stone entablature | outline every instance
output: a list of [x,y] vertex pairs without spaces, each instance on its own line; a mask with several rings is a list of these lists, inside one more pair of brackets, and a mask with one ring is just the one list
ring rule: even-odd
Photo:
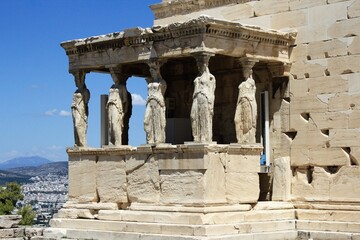
[[[294,40],[294,34],[276,32],[276,31],[265,30],[255,27],[242,25],[237,23],[214,19],[206,16],[201,16],[198,18],[182,23],[176,23],[165,26],[156,26],[144,29],[140,28],[129,29],[122,32],[117,32],[109,34],[64,42],[60,45],[65,49],[66,53],[69,57],[70,72],[81,69],[88,70],[100,69],[126,63],[143,62],[151,58],[169,58],[189,56],[194,53],[204,51],[209,51],[215,54],[218,54],[235,57],[254,57],[268,61],[289,62],[288,53],[289,48]],[[224,44],[219,44],[218,39]],[[129,51],[130,47],[134,51]]]
[[257,0],[174,0],[172,1],[163,1],[162,3],[156,4],[150,6],[155,16],[155,19],[159,19],[164,18],[175,15],[180,15],[198,11],[205,9],[213,8],[231,4],[242,4],[248,2],[255,1]]

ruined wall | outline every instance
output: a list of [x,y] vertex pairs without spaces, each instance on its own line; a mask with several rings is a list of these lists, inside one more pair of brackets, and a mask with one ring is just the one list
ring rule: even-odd
[[298,32],[295,44],[292,48],[290,59],[291,63],[289,83],[282,93],[276,93],[271,96],[279,101],[279,106],[271,106],[271,137],[272,159],[281,157],[290,156],[293,173],[292,192],[292,200],[321,201],[339,201],[360,202],[360,171],[359,167],[360,155],[360,41],[360,0],[261,0],[228,5],[155,20],[155,24],[165,24],[178,21],[184,21],[205,14],[216,18],[283,31],[290,31],[294,30]]
[[37,239],[41,238],[42,235],[43,237],[44,228],[40,227],[27,226],[23,226],[19,225],[19,224],[21,220],[21,215],[1,215],[0,218],[0,239],[9,240],[20,240],[18,239],[24,240]]

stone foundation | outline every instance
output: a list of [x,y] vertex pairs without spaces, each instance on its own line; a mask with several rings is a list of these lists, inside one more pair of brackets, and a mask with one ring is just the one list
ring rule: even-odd
[[[279,201],[259,201],[260,189],[259,173],[260,168],[259,161],[262,149],[261,145],[246,145],[232,144],[228,145],[187,143],[183,145],[173,145],[165,144],[131,147],[91,149],[87,148],[69,149],[69,200],[50,223],[52,227],[45,230],[43,239],[147,239],[283,239],[356,239],[360,237],[360,208],[350,201],[340,203],[330,200],[329,195],[321,195],[325,199],[307,199],[303,202],[302,198],[297,198],[297,191],[308,191],[311,196],[320,196],[323,192],[314,193],[317,180],[318,169],[314,170],[312,183],[304,182],[308,188],[300,186],[300,173],[291,175],[290,158],[282,158],[275,161],[274,174],[273,197]],[[332,182],[336,183],[337,175],[331,176]],[[308,196],[303,192],[301,196]]]
[[127,146],[119,148],[85,149],[74,149],[68,150],[69,156],[69,204],[97,203],[108,206],[112,205],[112,209],[122,209],[133,203],[150,203],[156,205],[208,206],[247,203],[257,203],[259,196],[259,179],[258,174],[260,167],[259,160],[262,149],[261,145],[245,145],[233,144],[229,145],[207,144],[194,144],[190,143],[182,145],[161,144],[156,146],[146,145],[135,148]]
[[84,217],[75,219],[66,218],[61,211],[57,217],[51,220],[51,228],[45,230],[43,239],[59,239],[63,238],[80,239],[170,239],[195,239],[199,240],[212,239],[287,239],[291,240],[310,239],[358,239],[360,235],[360,211],[354,211],[354,205],[305,204],[295,204],[284,202],[259,202],[255,205],[245,204],[211,207],[156,206],[149,204],[133,204],[126,210],[98,210],[93,219]]

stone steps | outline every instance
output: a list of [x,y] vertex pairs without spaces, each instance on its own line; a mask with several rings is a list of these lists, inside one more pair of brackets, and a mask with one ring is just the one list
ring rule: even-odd
[[335,232],[354,233],[359,233],[360,235],[360,222],[348,222],[328,221],[324,221],[304,220],[297,220],[296,222],[296,226],[297,230],[302,231],[302,230],[311,231],[324,231]]
[[189,213],[144,211],[112,210],[100,210],[97,215],[97,219],[101,220],[122,221],[135,222],[142,221],[140,222],[159,223],[184,224],[195,224],[199,225],[204,224],[223,224],[245,222],[270,221],[274,220],[291,220],[295,219],[295,212],[291,209],[286,210],[261,210],[253,211],[231,212],[207,213],[208,214],[198,213]]
[[171,239],[186,240],[190,239],[195,240],[214,240],[218,239],[233,240],[237,239],[252,240],[262,239],[271,240],[286,240],[284,239],[298,240],[309,239],[360,240],[360,223],[352,222],[323,221],[303,220],[284,220],[244,222],[229,224],[197,225],[187,224],[151,223],[139,222],[112,221],[83,219],[54,219],[50,221],[52,227],[44,230],[44,240],[68,238],[69,239],[124,239],[151,240],[156,239],[163,240]]
[[296,209],[296,218],[299,220],[321,221],[332,222],[360,222],[360,211],[352,210],[347,210],[325,209]]
[[[67,229],[66,234],[60,239],[88,239],[119,240],[117,239],[128,240],[221,240],[264,240],[295,240],[298,235],[297,231],[292,230],[284,231],[280,231],[264,233],[252,233],[231,235],[211,236],[192,236],[174,235],[164,234],[160,235],[156,234],[136,233],[122,232],[109,231],[91,230],[71,229]],[[59,239],[61,238],[55,236],[60,236],[55,232],[59,229],[53,228],[49,229],[44,237],[37,240],[48,240]]]
[[88,230],[111,231],[121,232],[154,234],[173,235],[198,236],[215,236],[224,235],[247,234],[254,233],[271,232],[275,229],[278,231],[291,231],[295,230],[295,220],[281,220],[275,221],[253,222],[248,222],[229,224],[201,225],[177,224],[133,222],[117,221],[104,221],[85,219],[51,219],[51,226],[54,228],[69,229]]
[[278,209],[283,206],[277,206],[260,205],[250,210],[243,209],[242,212],[239,207],[228,209],[217,208],[200,212],[196,209],[184,208],[174,209],[165,206],[155,211],[149,207],[137,206],[138,210],[100,210],[90,214],[90,218],[75,218],[70,214],[66,217],[66,211],[70,212],[83,209],[62,209],[59,216],[51,220],[51,228],[45,230],[44,235],[46,240],[63,238],[74,239],[142,239],[148,240],[157,239],[163,240],[168,239],[196,239],[207,240],[224,239],[228,240],[243,239],[267,239],[281,240],[288,239],[294,240],[311,239],[333,239],[360,240],[360,211],[349,211],[345,209],[289,209],[291,205],[284,209]]
[[298,231],[298,236],[295,240],[307,240],[311,239],[322,240],[359,240],[360,238],[360,234],[356,233],[348,233],[332,231],[304,231],[300,230],[302,231]]

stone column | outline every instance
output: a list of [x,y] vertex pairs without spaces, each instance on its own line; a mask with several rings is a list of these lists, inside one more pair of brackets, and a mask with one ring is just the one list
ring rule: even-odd
[[127,91],[126,86],[126,81],[130,76],[123,73],[120,67],[116,68],[111,68],[110,70],[112,78],[114,82],[109,91],[109,96],[108,100],[107,105],[109,124],[109,144],[114,146],[127,145],[128,143],[128,137],[129,121],[132,113],[132,109],[131,94]]
[[75,147],[86,147],[87,143],[86,135],[87,131],[88,123],[88,104],[90,97],[90,93],[86,86],[85,82],[85,78],[86,72],[80,70],[72,73],[74,76],[77,89],[74,93],[71,107],[73,120],[74,131]]
[[199,71],[199,76],[195,78],[194,83],[193,103],[192,104],[190,118],[191,119],[192,133],[194,138],[194,142],[212,142],[212,126],[214,110],[215,91],[216,85],[216,80],[214,76],[210,73],[208,66],[210,57],[214,54],[204,52],[194,55],[196,60]]
[[239,91],[234,120],[235,123],[236,135],[238,143],[256,143],[256,136],[257,114],[257,106],[255,92],[256,94],[256,89],[255,82],[252,76],[252,69],[256,62],[255,60],[244,58],[246,59],[238,59],[243,69],[243,76],[245,80],[239,86]]
[[147,78],[148,86],[148,96],[146,102],[146,108],[144,120],[144,129],[146,133],[146,138],[147,144],[161,143],[165,143],[166,134],[165,130],[166,126],[166,118],[165,113],[166,109],[165,102],[164,98],[167,86],[166,81],[161,77],[160,69],[164,61],[160,61],[157,59],[152,59],[148,63],[150,70],[151,78]]

